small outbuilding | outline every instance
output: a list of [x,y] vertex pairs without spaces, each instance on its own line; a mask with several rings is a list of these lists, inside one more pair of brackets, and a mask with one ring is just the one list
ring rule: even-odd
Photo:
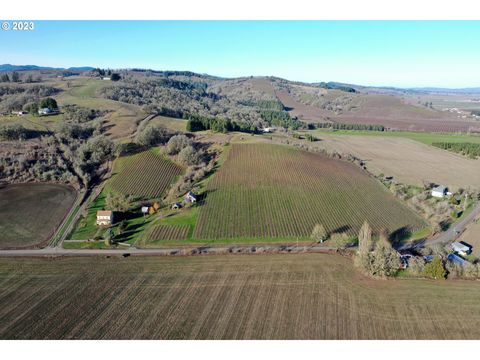
[[452,253],[447,256],[447,260],[448,260],[453,263],[457,265],[464,266],[470,263],[459,256],[456,254]]
[[49,108],[41,108],[43,109],[39,109],[38,112],[39,115],[46,115],[51,114],[54,112]]
[[182,207],[181,203],[177,203],[179,202],[175,203],[174,203],[171,208],[174,210],[180,209]]
[[471,251],[471,246],[462,242],[453,242],[451,246],[454,252],[464,256],[468,255]]
[[112,224],[113,224],[113,212],[111,211],[103,210],[99,210],[101,211],[97,211],[96,220],[96,224],[102,226],[108,226]]
[[188,202],[195,203],[197,200],[197,195],[195,194],[191,191],[189,191],[186,195],[185,193],[184,199],[188,204]]
[[448,188],[444,186],[440,185],[440,186],[435,187],[431,190],[431,194],[433,197],[442,198],[448,195]]
[[149,211],[149,207],[147,206],[142,206],[141,208],[141,212],[145,215],[146,213],[147,215]]

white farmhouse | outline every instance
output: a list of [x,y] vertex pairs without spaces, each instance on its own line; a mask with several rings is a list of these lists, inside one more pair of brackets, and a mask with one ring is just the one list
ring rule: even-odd
[[442,198],[448,195],[448,188],[444,186],[437,186],[431,190],[431,194],[433,197]]
[[190,191],[184,196],[185,202],[189,203],[187,202],[195,203],[197,200],[197,195],[195,194],[191,191]]
[[97,225],[104,226],[108,226],[112,224],[113,222],[113,213],[112,211],[100,210],[101,211],[97,211],[96,222]]

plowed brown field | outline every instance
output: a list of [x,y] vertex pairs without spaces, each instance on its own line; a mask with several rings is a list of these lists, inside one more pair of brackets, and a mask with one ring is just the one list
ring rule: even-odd
[[156,258],[152,257],[134,258],[0,259],[0,339],[480,339],[480,284],[474,281],[370,280],[357,273],[350,260],[334,254],[291,254],[287,255],[242,255]]

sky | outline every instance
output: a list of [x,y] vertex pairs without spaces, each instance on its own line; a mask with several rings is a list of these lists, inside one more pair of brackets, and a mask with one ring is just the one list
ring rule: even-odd
[[36,21],[34,31],[0,30],[0,62],[21,65],[29,64],[57,67],[88,66],[111,68],[149,68],[159,70],[187,70],[224,77],[255,76],[276,76],[292,80],[310,82],[333,81],[364,85],[410,87],[480,87],[480,21],[112,21]]

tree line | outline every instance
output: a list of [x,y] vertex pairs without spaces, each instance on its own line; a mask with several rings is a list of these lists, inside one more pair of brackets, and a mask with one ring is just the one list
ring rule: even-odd
[[313,124],[313,123],[308,125],[318,128],[328,128],[336,130],[355,130],[376,131],[385,131],[385,127],[383,125],[371,124],[357,124],[335,123],[321,123]]
[[474,159],[480,156],[480,144],[464,142],[464,143],[441,142],[433,142],[432,145],[439,148],[457,153],[459,153]]

